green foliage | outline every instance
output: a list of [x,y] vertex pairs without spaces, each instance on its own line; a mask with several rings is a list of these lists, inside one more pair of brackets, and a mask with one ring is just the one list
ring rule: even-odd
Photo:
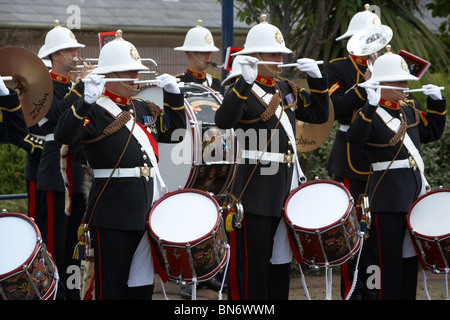
[[26,156],[26,152],[22,149],[10,144],[0,144],[0,161],[1,165],[0,170],[0,194],[5,194],[26,193],[26,185],[24,175],[24,168]]

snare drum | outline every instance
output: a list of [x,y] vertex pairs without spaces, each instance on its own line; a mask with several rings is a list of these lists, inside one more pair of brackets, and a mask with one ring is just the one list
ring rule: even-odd
[[445,273],[445,269],[450,267],[450,189],[438,189],[429,192],[417,199],[413,204],[407,216],[407,224],[417,253],[424,269],[428,269],[436,273]]
[[226,192],[230,186],[237,167],[237,140],[232,129],[224,130],[215,126],[214,116],[216,110],[220,107],[223,98],[220,93],[206,86],[199,84],[189,83],[180,87],[185,96],[185,107],[187,128],[179,138],[183,138],[181,143],[159,143],[159,168],[169,191],[173,191],[183,188],[191,188],[206,191],[218,196]]
[[206,192],[194,189],[183,189],[168,193],[156,201],[149,214],[147,222],[153,250],[168,279],[177,282],[184,282],[191,283],[195,281],[204,281],[213,277],[225,264],[229,254],[226,248],[226,238],[219,206],[216,200]]
[[334,181],[324,180],[314,180],[302,184],[291,192],[284,205],[284,216],[288,231],[291,246],[298,261],[315,267],[332,266],[342,264],[355,254],[362,243],[359,234],[360,230],[351,196],[347,189],[341,184]]
[[14,213],[0,214],[0,297],[6,300],[44,300],[55,296],[56,292],[58,275],[56,266],[52,259],[49,255],[44,244],[42,243],[40,231],[34,221],[22,214]]

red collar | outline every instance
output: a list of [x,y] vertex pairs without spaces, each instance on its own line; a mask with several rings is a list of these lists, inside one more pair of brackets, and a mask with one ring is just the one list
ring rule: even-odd
[[65,77],[60,75],[53,72],[50,72],[51,79],[56,81],[58,82],[65,83],[69,83],[70,81],[70,75],[69,77]]
[[132,97],[128,98],[124,97],[112,92],[107,89],[104,89],[103,94],[103,95],[108,97],[114,102],[119,105],[124,106],[128,105],[131,103]]
[[267,86],[271,86],[271,87],[275,85],[276,79],[277,78],[273,78],[271,79],[258,75],[255,81],[259,83]]
[[353,60],[354,61],[358,64],[363,66],[367,66],[367,60],[361,57],[353,55],[350,55],[350,56]]
[[205,71],[202,73],[197,72],[192,70],[188,68],[187,68],[189,73],[195,78],[200,79],[205,79],[206,77],[206,71]]
[[388,100],[381,98],[379,104],[385,107],[393,110],[397,110],[400,109],[400,105],[399,103]]

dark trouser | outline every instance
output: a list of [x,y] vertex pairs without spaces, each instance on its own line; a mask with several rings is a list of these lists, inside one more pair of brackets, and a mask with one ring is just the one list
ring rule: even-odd
[[134,299],[141,300],[151,300],[153,291],[153,285],[134,287],[128,287],[127,283],[131,264],[134,253],[145,231],[129,230],[123,230],[92,227],[91,232],[91,237],[94,249],[95,261],[95,300],[122,300],[126,299],[130,300]]
[[72,299],[76,300],[80,299],[79,289],[76,286],[76,281],[67,281],[72,275],[76,276],[73,269],[69,275],[66,269],[71,266],[76,266],[80,267],[80,261],[72,258],[75,246],[78,242],[77,235],[78,228],[85,211],[85,200],[83,194],[79,193],[73,193],[71,199],[71,215],[65,214],[65,192],[41,191],[36,194],[40,199],[38,201],[39,205],[36,209],[36,223],[40,230],[42,238],[58,269],[58,273],[60,278],[57,295],[57,299]]
[[278,265],[272,265],[269,260],[272,256],[273,239],[281,218],[266,217],[245,212],[244,222],[242,227],[235,230],[234,234],[230,235],[231,252],[232,257],[230,263],[230,273],[229,298],[236,300],[238,299],[243,300],[287,300],[289,296],[290,270],[290,263]]
[[379,249],[379,260],[378,265],[381,272],[381,281],[380,300],[415,300],[416,295],[418,272],[418,256],[406,258],[402,258],[402,253],[404,234],[407,227],[406,217],[406,213],[394,212],[380,212],[374,214],[374,231]]
[[[369,267],[377,264],[377,245],[374,237],[370,236],[368,239],[364,239],[361,255],[358,264],[358,258],[359,252],[357,252],[353,258],[341,265],[341,295],[344,300],[348,296],[351,290],[356,268],[358,268],[358,278],[353,292],[350,297],[350,300],[377,300],[377,293],[375,288],[368,288],[367,283],[368,279],[371,275]],[[342,182],[349,191],[354,200],[358,200],[359,196],[365,192],[366,185],[366,181],[343,178],[336,178],[336,181]]]

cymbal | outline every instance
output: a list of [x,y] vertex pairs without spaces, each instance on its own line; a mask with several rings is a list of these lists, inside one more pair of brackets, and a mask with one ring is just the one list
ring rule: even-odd
[[[296,119],[296,146],[298,152],[306,152],[314,150],[320,147],[328,138],[332,130],[334,123],[334,110],[333,105],[331,99],[329,99],[329,117],[326,123],[321,124],[317,124],[307,123]],[[309,86],[306,79],[298,79],[293,82],[295,83],[308,91],[309,91]]]
[[0,76],[13,76],[13,81],[5,81],[6,86],[14,89],[18,92],[24,117],[28,126],[30,127],[38,123],[46,114],[50,108],[53,96],[53,84],[48,70],[43,61],[34,53],[24,48],[18,47],[5,47],[0,50]]

